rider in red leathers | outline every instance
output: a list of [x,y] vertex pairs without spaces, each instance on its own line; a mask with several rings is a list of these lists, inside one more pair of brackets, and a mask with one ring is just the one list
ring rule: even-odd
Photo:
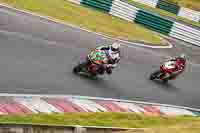
[[179,55],[181,56],[171,58],[168,60],[166,61],[174,61],[175,63],[175,72],[174,70],[171,74],[167,73],[165,75],[163,78],[163,79],[168,77],[173,78],[177,77],[177,76],[183,72],[184,72],[186,63],[186,56],[183,54]]
[[176,60],[177,69],[179,74],[183,72],[185,69],[186,60],[184,55],[181,55],[184,57],[178,57]]
[[[118,64],[120,59],[120,43],[117,41],[109,45],[105,45],[99,46],[94,49],[99,50],[105,51],[108,59],[108,64],[106,65],[107,67],[106,71],[109,75],[110,74],[112,73],[112,69],[116,67],[117,67]],[[86,61],[87,65],[91,64],[91,62],[87,57]]]

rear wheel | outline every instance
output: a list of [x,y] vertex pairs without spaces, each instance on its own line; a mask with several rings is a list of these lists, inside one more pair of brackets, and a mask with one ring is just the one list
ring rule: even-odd
[[157,77],[160,73],[160,71],[158,70],[154,72],[150,75],[150,80],[153,80],[157,78]]
[[81,64],[79,64],[73,68],[73,72],[76,73],[82,72],[81,71],[82,69]]

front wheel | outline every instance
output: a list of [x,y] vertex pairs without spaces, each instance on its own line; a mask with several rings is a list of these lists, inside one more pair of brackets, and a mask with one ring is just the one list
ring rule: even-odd
[[77,73],[81,72],[82,69],[81,68],[80,64],[78,65],[73,68],[73,72],[77,74]]

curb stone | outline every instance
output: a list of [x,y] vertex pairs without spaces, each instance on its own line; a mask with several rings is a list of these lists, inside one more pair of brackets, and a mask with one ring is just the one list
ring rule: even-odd
[[[1,114],[1,115],[22,114],[27,114],[52,113],[56,113],[79,112],[118,112],[141,113],[145,115],[160,116],[176,116],[181,115],[196,116],[196,117],[200,116],[200,109],[196,109],[187,107],[171,105],[155,103],[137,101],[129,100],[116,99],[108,98],[94,97],[70,95],[43,95],[23,94],[0,94],[1,102],[1,104],[6,105],[1,107],[0,106]],[[6,99],[10,98],[9,103]],[[6,107],[9,107],[9,110],[6,109]]]

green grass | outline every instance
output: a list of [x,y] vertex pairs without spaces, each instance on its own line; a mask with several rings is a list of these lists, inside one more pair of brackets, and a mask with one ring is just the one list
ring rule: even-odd
[[180,124],[176,124],[178,125],[163,127],[165,126],[150,128],[138,131],[130,131],[132,130],[125,132],[118,132],[121,133],[200,133],[200,122],[189,122],[191,123]]
[[200,23],[184,18],[176,15],[167,11],[160,9],[151,7],[140,3],[136,2],[133,0],[128,0],[129,3],[133,5],[138,7],[138,8],[153,12],[158,14],[164,17],[171,17],[176,19],[187,23],[192,25],[200,27]]
[[198,11],[200,11],[200,0],[167,0],[174,3],[176,3],[181,6],[192,9]]
[[187,123],[199,121],[200,119],[198,118],[186,116],[172,117],[167,118],[167,117],[150,116],[146,116],[133,113],[68,113],[64,114],[38,114],[22,116],[0,116],[0,123],[12,123],[25,124],[29,123],[34,124],[47,124],[52,125],[50,124],[63,125],[73,125],[92,126],[96,126],[121,127],[138,128],[142,128],[162,126],[169,126],[177,124],[185,124]]
[[0,3],[5,3],[16,8],[22,9],[38,13],[44,15],[45,15],[73,24],[86,28],[93,31],[103,33],[110,36],[115,37],[122,37],[126,38],[130,40],[138,40],[143,41],[149,43],[154,43],[152,44],[157,45],[162,42],[161,41],[159,34],[135,24],[118,18],[105,13],[88,8],[71,3],[66,0],[0,0]]

